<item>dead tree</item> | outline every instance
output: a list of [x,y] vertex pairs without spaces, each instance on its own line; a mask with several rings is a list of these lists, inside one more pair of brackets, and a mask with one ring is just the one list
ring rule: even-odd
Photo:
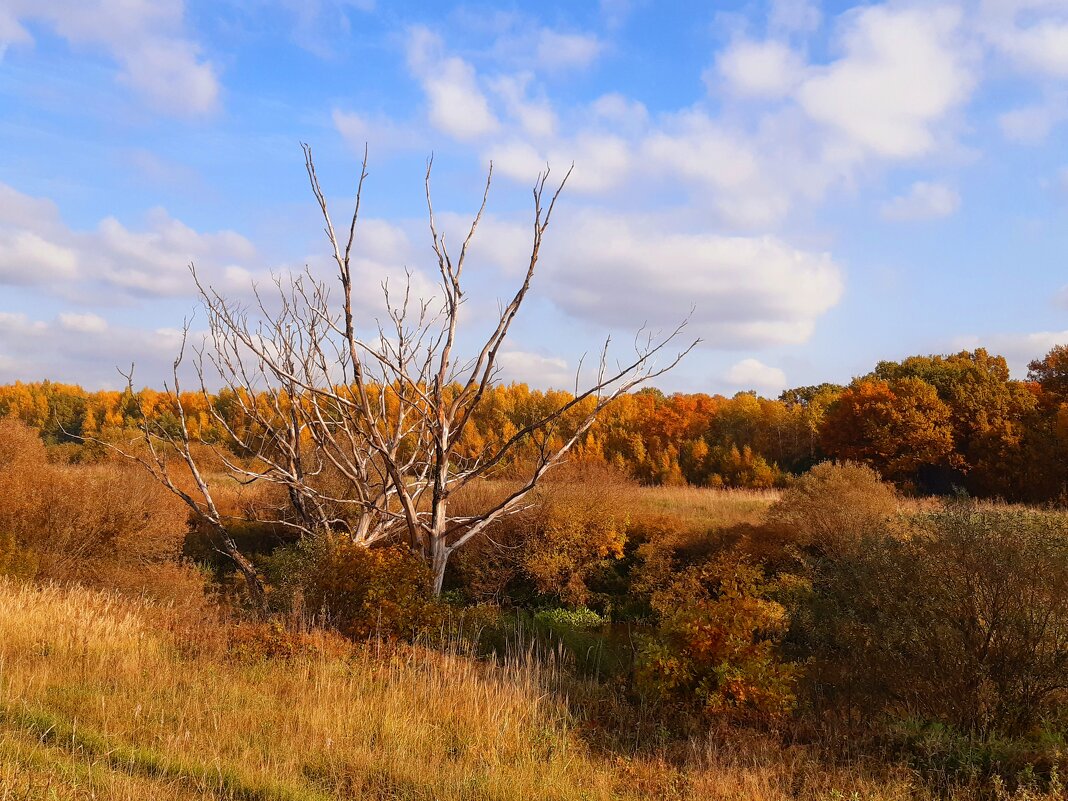
[[[247,427],[239,429],[211,403],[207,404],[230,449],[252,455],[242,461],[216,449],[233,478],[243,482],[266,481],[285,487],[289,507],[279,518],[306,537],[335,532],[366,546],[385,541],[404,542],[432,570],[435,592],[440,592],[449,556],[498,520],[521,509],[536,485],[581,439],[605,407],[622,394],[670,370],[698,343],[694,340],[674,349],[686,322],[664,336],[638,335],[630,358],[611,363],[606,341],[588,384],[582,387],[582,364],[576,372],[574,391],[565,402],[527,422],[513,435],[473,455],[462,450],[465,435],[498,378],[501,349],[530,290],[540,256],[542,241],[570,172],[547,195],[548,168],[534,184],[531,241],[522,282],[500,310],[488,335],[473,347],[462,347],[459,334],[465,262],[487,203],[492,177],[491,165],[478,209],[457,252],[451,252],[437,227],[431,193],[431,165],[428,161],[425,184],[431,244],[440,280],[440,298],[413,299],[410,279],[396,296],[383,284],[384,316],[374,320],[358,321],[353,301],[358,282],[352,266],[368,158],[365,153],[348,228],[339,237],[317,176],[310,147],[302,144],[309,183],[321,212],[340,289],[339,301],[332,300],[328,285],[308,271],[286,281],[276,280],[276,290],[247,307],[230,300],[195,278],[208,319],[209,337],[194,361],[205,397],[213,380],[232,392]],[[533,446],[535,458],[507,495],[474,514],[459,515],[450,511],[450,502],[462,488],[495,476],[519,449]],[[198,477],[186,425],[168,444]],[[219,520],[206,483],[196,481],[205,502],[183,498],[207,521]],[[158,461],[148,468],[174,492],[174,484]]]

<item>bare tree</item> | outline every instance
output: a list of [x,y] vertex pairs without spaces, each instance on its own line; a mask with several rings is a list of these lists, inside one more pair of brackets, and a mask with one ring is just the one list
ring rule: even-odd
[[[302,144],[309,182],[321,212],[341,290],[339,302],[332,301],[328,286],[309,271],[277,284],[268,299],[257,293],[255,304],[240,305],[195,279],[207,314],[209,337],[194,361],[205,397],[213,381],[221,381],[239,408],[242,427],[210,403],[211,415],[228,440],[229,450],[253,455],[251,459],[236,459],[217,449],[230,474],[241,482],[266,481],[285,487],[288,507],[279,519],[305,536],[334,531],[366,546],[387,540],[404,542],[432,568],[435,592],[440,592],[449,556],[500,518],[519,511],[535,486],[582,438],[605,407],[622,394],[670,370],[698,343],[694,340],[669,351],[682,334],[685,322],[663,337],[639,332],[630,358],[610,363],[607,340],[587,385],[581,387],[582,364],[576,372],[574,391],[565,401],[524,424],[515,433],[472,455],[463,448],[464,437],[499,377],[500,351],[532,285],[546,230],[570,172],[548,193],[548,168],[533,186],[533,222],[529,254],[521,283],[499,312],[487,335],[472,348],[462,348],[459,339],[465,262],[487,204],[492,178],[491,165],[479,205],[458,251],[452,252],[437,227],[431,191],[431,160],[427,166],[425,185],[431,244],[440,280],[440,298],[413,299],[410,278],[396,295],[384,284],[384,316],[372,321],[356,321],[353,261],[367,163],[366,150],[347,229],[339,237],[317,176],[310,147]],[[450,512],[450,502],[462,488],[497,475],[521,447],[534,453],[525,472],[502,497],[475,513],[461,515]],[[223,531],[224,525],[197,470],[184,417],[179,433],[166,441],[192,474],[203,500],[182,497],[197,513]],[[159,460],[145,465],[174,492],[176,486]],[[159,433],[145,428],[146,439],[159,441]]]

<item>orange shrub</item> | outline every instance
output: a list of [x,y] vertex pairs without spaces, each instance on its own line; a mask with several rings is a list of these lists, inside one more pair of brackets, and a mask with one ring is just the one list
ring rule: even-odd
[[731,553],[699,566],[687,568],[669,586],[653,594],[652,605],[661,620],[655,637],[647,638],[640,647],[636,675],[638,688],[650,695],[693,709],[714,720],[728,722],[772,723],[792,710],[797,668],[779,659],[778,646],[788,624],[786,609],[769,598],[770,588],[760,568]]
[[882,482],[878,473],[866,465],[848,461],[820,463],[792,483],[768,511],[767,520],[772,535],[801,547],[819,552],[835,551],[851,547],[865,536],[886,528],[887,524],[898,512],[898,496],[892,485]]
[[431,591],[430,569],[406,549],[398,547],[370,548],[360,546],[341,536],[327,536],[283,551],[271,559],[273,571],[279,579],[274,593],[283,595],[275,601],[295,614],[303,614],[356,640],[375,636],[403,639],[410,639],[437,626],[441,619],[441,610]]
[[136,591],[158,589],[169,595],[168,586],[180,597],[200,582],[198,577],[176,567],[187,518],[185,507],[138,467],[120,462],[77,465],[50,463],[46,449],[35,431],[15,420],[0,420],[0,570],[47,580],[78,581]]
[[477,599],[501,601],[508,594],[532,594],[552,597],[566,604],[578,606],[591,600],[590,581],[606,565],[621,557],[626,543],[631,491],[634,485],[610,469],[595,465],[573,465],[561,471],[536,489],[530,508],[499,523],[477,542],[472,542],[457,554],[455,574],[467,593]]

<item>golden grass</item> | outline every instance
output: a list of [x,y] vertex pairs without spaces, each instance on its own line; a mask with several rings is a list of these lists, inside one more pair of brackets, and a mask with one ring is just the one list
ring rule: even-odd
[[377,653],[373,646],[353,649],[347,657],[323,648],[286,659],[238,659],[210,635],[189,641],[170,611],[103,592],[0,583],[0,801],[48,799],[156,799],[174,801],[197,798],[321,801],[328,799],[497,799],[719,799],[733,801],[852,799],[892,801],[924,797],[907,773],[890,773],[877,781],[862,769],[829,769],[804,749],[784,749],[767,740],[710,739],[707,745],[694,745],[684,765],[648,756],[597,754],[581,741],[578,724],[559,695],[559,676],[528,663],[494,666],[416,648]]
[[780,496],[777,490],[715,489],[688,486],[672,487],[643,486],[634,488],[632,495],[635,510],[639,513],[670,516],[690,527],[708,530],[743,524],[757,524],[762,521],[767,510]]

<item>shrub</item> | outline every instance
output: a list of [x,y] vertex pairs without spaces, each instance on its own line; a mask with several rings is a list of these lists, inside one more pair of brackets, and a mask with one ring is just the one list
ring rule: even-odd
[[815,659],[812,679],[831,708],[852,708],[877,717],[935,722],[981,736],[1022,734],[1053,710],[1068,689],[1068,519],[1059,514],[958,502],[913,518],[910,532],[881,531],[866,537],[858,548],[827,555],[813,565],[813,593],[808,609],[796,616],[803,630],[799,641]]
[[539,487],[528,510],[502,521],[478,542],[472,543],[457,555],[455,574],[469,594],[476,599],[509,600],[530,600],[530,596],[547,597],[573,607],[591,602],[591,581],[609,564],[623,555],[628,519],[628,493],[633,485],[605,467],[587,466],[570,467]]
[[343,536],[328,535],[284,550],[271,559],[268,571],[276,580],[274,604],[296,614],[305,614],[353,639],[364,639],[375,636],[393,639],[409,639],[440,625],[442,611],[431,590],[430,570],[406,549],[397,547],[369,548],[354,544]]
[[649,695],[695,709],[714,720],[768,723],[782,718],[793,707],[796,667],[779,659],[778,644],[787,626],[786,609],[769,598],[771,589],[760,568],[733,554],[724,555],[707,563],[684,569],[670,586],[653,594],[653,606],[661,620],[655,637],[646,638],[640,648],[636,676],[638,688]]
[[767,526],[785,542],[816,552],[835,552],[853,547],[866,535],[885,529],[888,521],[898,513],[898,500],[894,487],[881,481],[877,471],[855,462],[824,462],[817,465],[792,483],[768,511]]
[[37,432],[18,421],[0,419],[0,569],[48,580],[85,582],[98,585],[117,586],[137,592],[151,588],[151,575],[164,565],[175,566],[187,519],[184,506],[137,467],[120,463],[75,465],[51,463]]

